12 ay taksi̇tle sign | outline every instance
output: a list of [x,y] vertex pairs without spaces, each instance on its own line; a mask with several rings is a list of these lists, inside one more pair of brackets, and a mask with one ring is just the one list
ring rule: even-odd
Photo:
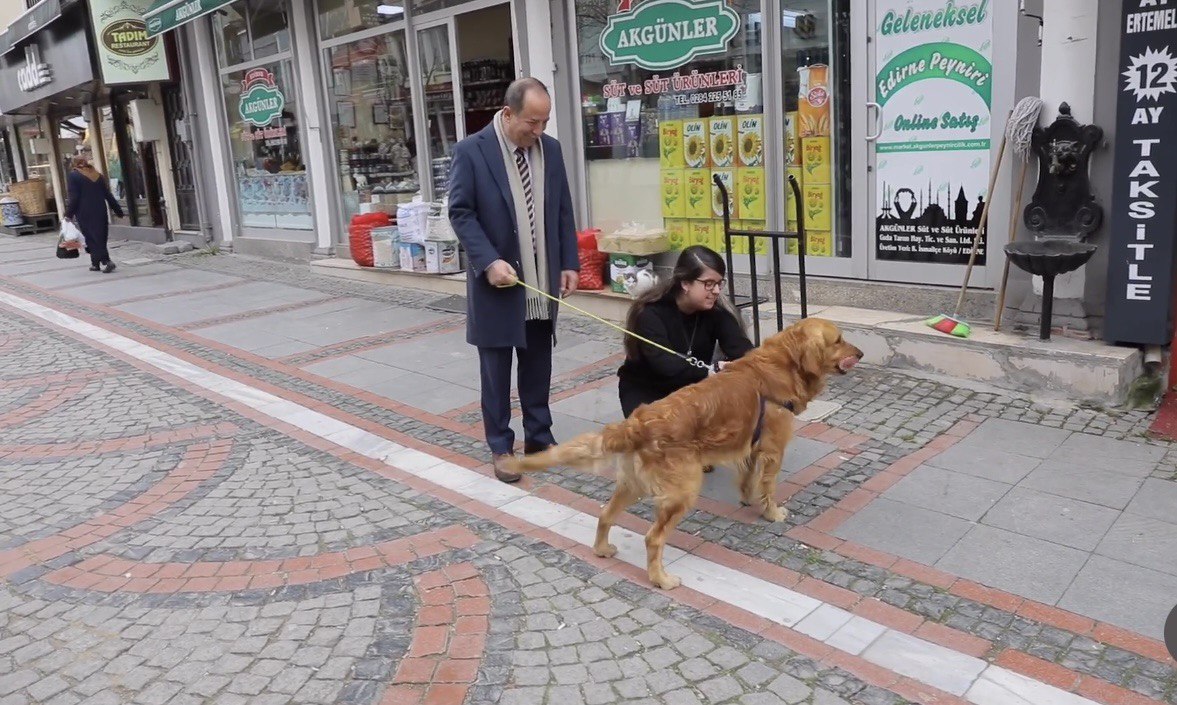
[[633,64],[648,70],[660,70],[676,68],[700,56],[726,52],[729,43],[739,29],[739,16],[722,0],[649,0],[639,4],[636,9],[629,9],[629,2],[622,2],[622,11],[610,17],[600,36],[600,46],[604,55],[614,65]]
[[239,114],[244,121],[256,127],[264,127],[280,116],[284,107],[284,97],[277,85],[272,72],[264,68],[256,68],[247,72],[242,81],[242,90],[239,102]]

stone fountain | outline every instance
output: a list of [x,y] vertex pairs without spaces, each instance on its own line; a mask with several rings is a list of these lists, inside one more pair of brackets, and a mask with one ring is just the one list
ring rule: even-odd
[[1088,168],[1090,153],[1103,140],[1103,129],[1094,125],[1080,125],[1071,114],[1071,107],[1065,102],[1060,105],[1058,117],[1048,127],[1035,127],[1030,145],[1038,160],[1038,182],[1031,201],[1024,210],[1023,221],[1035,239],[1007,244],[1004,249],[1011,262],[1028,273],[1042,277],[1043,286],[1039,339],[1048,340],[1051,334],[1055,277],[1078,269],[1088,262],[1098,247],[1085,241],[1102,224],[1103,210],[1091,192]]

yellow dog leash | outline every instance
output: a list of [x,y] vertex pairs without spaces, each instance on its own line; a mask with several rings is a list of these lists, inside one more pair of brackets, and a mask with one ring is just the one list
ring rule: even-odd
[[615,324],[572,304],[561,298],[552,295],[528,284],[517,278],[513,284],[502,285],[496,288],[508,288],[518,285],[529,291],[534,292],[560,305],[564,306],[598,322],[613,328],[650,346],[680,358],[689,364],[700,369],[706,369],[710,367],[706,363],[692,356],[688,356],[637,334],[621,326]]

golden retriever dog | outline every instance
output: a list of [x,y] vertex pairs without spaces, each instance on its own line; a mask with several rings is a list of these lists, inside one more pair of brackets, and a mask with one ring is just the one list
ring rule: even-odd
[[776,479],[786,447],[793,435],[793,420],[824,388],[828,374],[846,374],[862,357],[862,351],[845,341],[839,328],[825,319],[807,318],[766,340],[762,345],[716,374],[682,389],[657,402],[639,407],[628,419],[608,425],[598,432],[584,434],[541,453],[512,459],[507,469],[526,473],[560,465],[600,473],[617,467],[617,488],[600,516],[593,549],[597,556],[612,557],[618,549],[607,540],[617,516],[640,498],[654,497],[657,518],[646,535],[648,576],[653,585],[667,590],[678,586],[681,579],[666,572],[661,555],[668,536],[696,502],[703,482],[705,465],[736,463],[742,502],[757,506],[765,519],[778,522],[787,516],[775,501]]

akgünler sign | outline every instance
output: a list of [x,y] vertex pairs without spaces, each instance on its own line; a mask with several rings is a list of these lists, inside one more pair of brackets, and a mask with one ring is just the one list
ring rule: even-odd
[[149,36],[155,36],[214,11],[235,1],[233,0],[155,0],[142,16],[145,21]]
[[660,70],[677,68],[697,57],[726,52],[728,44],[738,31],[740,24],[738,14],[722,0],[707,0],[696,2],[689,0],[651,0],[639,4],[636,9],[620,12],[611,16],[600,36],[600,48],[612,65],[632,64],[647,70]]
[[241,94],[238,107],[241,118],[246,122],[257,127],[265,127],[281,115],[284,105],[284,96],[277,86],[273,73],[266,68],[256,68],[247,72],[242,81]]

